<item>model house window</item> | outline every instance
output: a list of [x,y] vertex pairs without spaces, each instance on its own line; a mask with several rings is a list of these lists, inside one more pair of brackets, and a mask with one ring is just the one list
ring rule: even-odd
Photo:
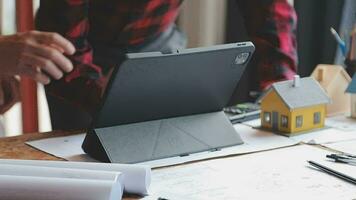
[[284,115],[282,115],[281,118],[281,127],[286,128],[288,128],[288,117]]
[[319,124],[321,121],[321,113],[319,112],[315,112],[314,115],[314,124]]
[[299,115],[301,116],[297,116],[296,119],[296,128],[299,128],[303,126],[303,116]]
[[271,113],[269,112],[264,112],[264,119],[265,123],[266,123],[270,124],[271,122]]

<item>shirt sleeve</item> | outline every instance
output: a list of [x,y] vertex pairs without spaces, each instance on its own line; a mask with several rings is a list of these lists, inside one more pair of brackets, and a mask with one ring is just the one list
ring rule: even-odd
[[20,101],[19,81],[13,77],[0,77],[0,114],[2,114],[9,110],[15,103]]
[[297,70],[297,57],[296,34],[297,17],[294,8],[285,0],[236,0],[237,3],[243,18],[248,36],[256,46],[256,50],[253,61],[254,61],[256,67],[255,74],[261,90],[268,88],[274,82],[282,80],[292,79]]
[[89,11],[89,0],[42,0],[36,18],[36,25],[39,30],[59,33],[72,42],[76,49],[74,56],[68,56],[72,62],[74,67],[73,71],[65,75],[64,78],[58,81],[52,81],[46,88],[46,92],[63,100],[76,105],[88,111],[95,110],[95,106],[98,104],[104,90],[107,80],[107,76],[103,75],[101,67],[93,63],[93,50],[87,39],[89,31],[88,13]]

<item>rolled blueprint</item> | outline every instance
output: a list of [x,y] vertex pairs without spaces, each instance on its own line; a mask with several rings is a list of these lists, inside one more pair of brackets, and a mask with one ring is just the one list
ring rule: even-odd
[[118,172],[75,169],[63,168],[44,167],[24,165],[14,165],[2,164],[0,167],[0,198],[8,200],[19,200],[23,199],[30,200],[54,200],[58,199],[75,200],[95,200],[99,199],[104,200],[117,200],[122,198],[123,189],[120,183],[122,174]]
[[151,171],[150,167],[141,165],[123,164],[103,163],[81,162],[54,161],[27,160],[2,159],[0,159],[0,164],[22,165],[35,166],[47,167],[58,168],[83,169],[92,170],[102,171],[121,172],[123,175],[121,183],[123,188],[125,192],[130,193],[142,195],[147,195],[148,191],[151,181]]

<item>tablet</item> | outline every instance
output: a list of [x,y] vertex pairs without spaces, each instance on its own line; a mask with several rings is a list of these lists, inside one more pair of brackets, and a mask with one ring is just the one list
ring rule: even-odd
[[254,45],[250,42],[239,43],[219,45],[210,47],[196,48],[182,50],[168,54],[163,54],[159,52],[127,54],[127,59],[114,71],[105,94],[101,107],[95,117],[93,127],[106,127],[124,124],[167,118],[220,111],[227,105],[251,57],[254,50]]
[[84,151],[101,161],[127,163],[133,163],[193,153],[241,144],[242,140],[236,132],[222,110],[228,103],[254,51],[254,45],[250,42],[227,44],[208,47],[179,50],[168,54],[158,52],[127,54],[126,58],[114,72],[110,80],[100,108],[95,116],[93,123],[87,134],[83,144]]

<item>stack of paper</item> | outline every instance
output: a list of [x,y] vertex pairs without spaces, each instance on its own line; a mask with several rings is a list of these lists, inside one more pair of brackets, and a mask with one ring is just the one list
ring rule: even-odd
[[151,181],[151,169],[145,166],[133,165],[94,163],[68,162],[54,161],[13,160],[6,160],[0,160],[0,189],[1,199],[14,200],[22,199],[31,200],[53,200],[57,199],[76,200],[117,200],[122,198],[123,191],[141,195],[146,195]]

